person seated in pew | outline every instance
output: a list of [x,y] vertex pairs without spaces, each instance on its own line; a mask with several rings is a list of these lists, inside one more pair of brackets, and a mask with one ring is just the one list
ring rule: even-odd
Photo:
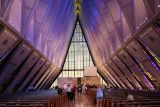
[[34,87],[33,86],[29,86],[27,90],[28,91],[35,91]]
[[[134,101],[135,100],[133,95],[128,93],[125,93],[125,94],[127,98],[126,97],[127,101]],[[140,107],[140,105],[128,105],[128,107]]]
[[127,99],[129,101],[134,101],[134,96],[132,94],[126,93]]

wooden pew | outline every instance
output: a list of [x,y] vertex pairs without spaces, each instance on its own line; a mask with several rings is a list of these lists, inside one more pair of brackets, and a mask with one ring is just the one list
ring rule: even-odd
[[14,96],[13,98],[5,98],[0,100],[0,107],[60,107],[65,103],[66,99],[66,93],[62,93],[62,95],[54,96],[47,96],[41,97],[43,96],[29,95],[25,96],[27,95]]
[[139,100],[129,101],[121,99],[114,100],[110,99],[105,99],[105,105],[102,107],[129,107],[131,105],[135,105],[135,106],[139,105],[147,107],[148,106],[159,106],[160,107],[160,100],[158,99],[153,99],[155,100],[151,99],[143,99],[141,100],[137,99]]

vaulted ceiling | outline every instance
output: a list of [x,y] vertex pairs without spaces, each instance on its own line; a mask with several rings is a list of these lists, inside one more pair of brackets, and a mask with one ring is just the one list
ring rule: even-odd
[[158,8],[159,0],[77,0],[79,1],[71,0],[4,0],[0,2],[3,4],[1,8],[1,17],[12,25],[16,29],[21,33],[23,37],[27,40],[53,62],[53,64],[61,68],[63,64],[64,60],[75,25],[77,21],[80,21],[83,31],[85,35],[94,60],[96,65],[99,66],[103,65],[117,50],[123,46],[128,39],[132,38],[137,31],[156,14],[158,13],[160,9]]

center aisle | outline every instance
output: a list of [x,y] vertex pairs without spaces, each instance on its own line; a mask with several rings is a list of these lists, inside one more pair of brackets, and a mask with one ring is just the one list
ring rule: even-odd
[[95,103],[94,105],[93,103],[94,99],[89,97],[87,94],[83,94],[83,95],[76,94],[75,101],[68,101],[62,106],[65,107],[96,107]]

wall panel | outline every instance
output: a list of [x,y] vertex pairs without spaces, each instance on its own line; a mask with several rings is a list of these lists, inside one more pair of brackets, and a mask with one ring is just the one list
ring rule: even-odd
[[0,61],[5,57],[8,51],[13,49],[16,45],[18,42],[19,40],[20,42],[20,38],[10,30],[3,25],[0,24],[0,28],[1,26],[0,31]]
[[43,86],[47,85],[52,78],[56,75],[56,71],[55,68],[53,69],[52,70],[49,74],[50,75],[46,75],[48,76],[44,79],[46,80],[43,80],[39,86],[36,88],[40,89],[44,87]]
[[133,55],[134,58],[138,61],[139,61],[139,62],[148,72],[148,74],[149,72],[151,76],[152,74],[152,77],[160,82],[160,71],[156,69],[156,68],[151,62],[148,57],[149,57],[145,51],[141,46],[136,40],[134,40],[130,42],[126,47],[128,51],[131,55]]
[[30,85],[34,87],[37,82],[44,73],[47,72],[48,67],[49,69],[50,63],[51,62],[46,62],[42,68],[38,73],[37,71],[37,75],[36,73],[34,77],[31,81],[30,79],[31,83]]
[[113,70],[119,77],[128,88],[132,89],[133,87],[130,83],[125,76],[118,68],[112,61],[109,61],[108,64],[110,67],[110,68],[114,69]]
[[116,80],[121,86],[122,87],[125,89],[127,89],[126,85],[125,85],[121,79],[120,80],[119,75],[116,74],[112,69],[113,68],[108,67],[110,66],[106,64],[105,67],[110,73],[114,78],[115,80],[116,78]]
[[50,66],[45,73],[37,82],[34,87],[36,90],[38,86],[44,81],[45,81],[45,80],[48,76],[51,72],[52,74],[52,70],[55,68],[52,66]]
[[117,56],[114,56],[113,59],[113,61],[121,71],[125,74],[126,78],[128,78],[129,82],[131,83],[134,88],[138,89],[142,89],[142,88],[132,74],[129,70]]
[[1,86],[0,90],[2,91],[8,86],[6,86],[13,78],[16,73],[18,68],[25,59],[29,55],[32,50],[32,48],[25,43],[23,41],[14,51],[7,60],[5,64],[1,69],[0,82],[0,86]]
[[144,30],[138,37],[138,41],[139,39],[140,41],[141,42],[146,46],[148,47],[153,51],[159,56],[160,56],[160,49],[158,47],[160,43],[160,36],[152,27],[148,27],[145,29]]
[[149,89],[152,88],[154,88],[150,82],[149,77],[148,79],[144,72],[140,68],[132,58],[125,50],[121,50],[118,54],[119,57],[123,62],[127,67],[128,65],[128,67],[132,73],[137,79],[143,88],[145,88],[145,87]]
[[34,74],[35,74],[41,69],[44,64],[46,60],[42,57],[40,59],[36,64],[32,70],[30,70],[28,75],[26,75],[26,76],[22,83],[20,84],[18,85],[20,85],[18,89],[18,91],[23,91],[26,87],[30,80],[33,78]]
[[6,88],[6,92],[10,92],[14,91],[14,90],[22,81],[25,77],[26,75],[29,71],[34,65],[38,60],[40,57],[40,55],[36,52],[32,52],[32,53],[28,58],[23,64],[20,68],[19,71],[15,77],[11,82],[7,89]]

